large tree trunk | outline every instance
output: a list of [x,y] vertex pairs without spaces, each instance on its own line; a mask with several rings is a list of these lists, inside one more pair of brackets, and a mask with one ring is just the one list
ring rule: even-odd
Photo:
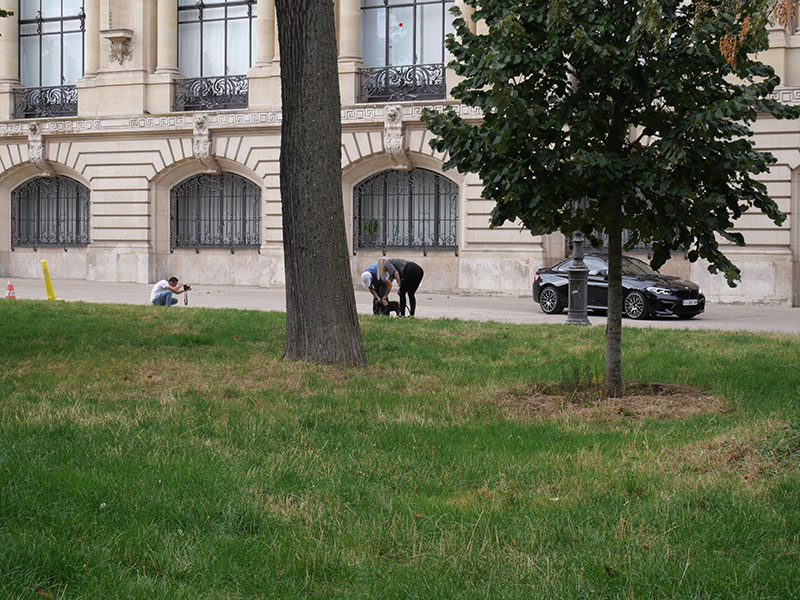
[[283,356],[288,359],[324,363],[362,366],[366,364],[357,316],[353,283],[349,268],[341,186],[341,138],[340,105],[333,5],[332,0],[275,0],[281,60],[282,112],[282,130],[280,168],[287,310],[286,338]]

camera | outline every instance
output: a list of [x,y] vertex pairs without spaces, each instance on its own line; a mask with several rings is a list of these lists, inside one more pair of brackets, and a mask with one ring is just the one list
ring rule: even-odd
[[183,284],[183,290],[186,291],[191,291],[192,288],[187,284]]

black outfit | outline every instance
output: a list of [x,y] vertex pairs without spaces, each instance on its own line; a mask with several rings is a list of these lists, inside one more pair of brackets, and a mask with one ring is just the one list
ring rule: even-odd
[[[373,315],[389,314],[387,311],[385,314],[385,308],[380,300],[373,297]],[[385,282],[381,279],[378,283],[375,283],[373,278],[373,287],[380,298],[383,298],[386,294],[386,286]]]
[[408,295],[409,311],[410,316],[414,316],[416,304],[415,293],[419,287],[424,275],[424,271],[420,266],[413,262],[402,259],[389,259],[383,262],[390,275],[394,275],[395,271],[399,273],[401,282],[398,292],[400,300],[400,314],[405,316],[406,302],[406,295]]

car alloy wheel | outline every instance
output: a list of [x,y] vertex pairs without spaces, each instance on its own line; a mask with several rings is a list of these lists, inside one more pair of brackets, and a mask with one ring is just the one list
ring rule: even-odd
[[624,298],[624,309],[625,313],[629,318],[636,319],[643,319],[647,317],[648,313],[647,303],[643,293],[636,291],[632,291]]
[[562,308],[559,296],[557,290],[551,286],[547,286],[540,291],[539,301],[542,311],[548,314],[553,314],[561,312]]

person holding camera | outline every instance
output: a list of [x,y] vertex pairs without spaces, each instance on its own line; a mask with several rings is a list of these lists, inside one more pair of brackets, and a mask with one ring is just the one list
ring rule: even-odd
[[173,276],[166,280],[161,280],[155,284],[151,292],[151,304],[156,305],[171,306],[178,303],[178,299],[172,297],[173,293],[177,295],[191,290],[190,286],[186,284],[179,285],[179,279]]

